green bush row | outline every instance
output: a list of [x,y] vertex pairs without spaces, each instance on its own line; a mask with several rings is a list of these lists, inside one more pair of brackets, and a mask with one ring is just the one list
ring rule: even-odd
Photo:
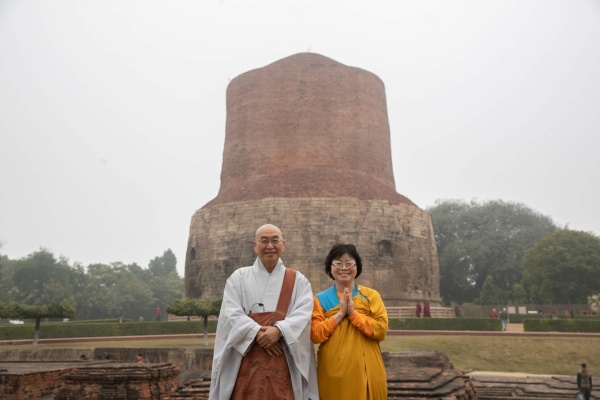
[[[539,318],[536,314],[510,314],[509,318],[511,323],[523,323],[527,319],[551,319],[551,315],[546,313],[543,318]],[[596,315],[575,315],[573,319],[594,320],[600,320],[600,318]],[[565,319],[563,320],[569,319],[563,315],[557,315],[559,320]]]
[[462,331],[501,331],[501,323],[499,319],[487,318],[407,318],[401,319],[393,318],[389,320],[389,330],[439,330]]
[[[186,321],[168,322],[135,322],[113,323],[104,322],[96,323],[78,323],[74,322],[62,323],[41,323],[40,328],[39,339],[60,338],[95,337],[160,335],[177,334],[201,334],[204,330],[202,321]],[[34,324],[27,324],[23,325],[3,325],[0,328],[0,340],[9,340],[32,339],[34,334]],[[209,333],[215,333],[217,320],[208,320],[208,329]]]
[[[112,323],[103,321],[98,323],[82,322],[50,322],[42,323],[40,327],[40,339],[59,338],[94,337],[129,336],[184,334],[203,334],[203,321],[154,322],[136,322]],[[391,318],[389,322],[389,330],[439,330],[462,331],[501,331],[501,323],[499,319],[483,318],[409,318],[403,319]],[[1,325],[0,330],[0,340],[9,340],[32,339],[34,332],[34,324],[27,324],[23,325]],[[213,334],[216,330],[217,320],[208,320],[208,332]]]
[[592,333],[600,333],[600,320],[588,318],[576,318],[574,319],[524,319],[524,331],[529,332],[569,332]]

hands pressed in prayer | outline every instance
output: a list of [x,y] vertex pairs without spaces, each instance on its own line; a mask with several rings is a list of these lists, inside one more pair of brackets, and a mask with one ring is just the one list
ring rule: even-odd
[[350,291],[348,288],[345,288],[342,297],[340,301],[340,310],[343,314],[345,316],[350,315],[354,310],[354,305]]
[[346,288],[345,287],[344,294],[344,298],[346,298],[346,310],[347,308],[346,315],[348,315],[348,316],[354,312],[354,305],[351,294],[350,289]]
[[350,289],[345,288],[340,301],[340,311],[333,317],[339,325],[344,318],[354,312],[354,305],[351,294]]

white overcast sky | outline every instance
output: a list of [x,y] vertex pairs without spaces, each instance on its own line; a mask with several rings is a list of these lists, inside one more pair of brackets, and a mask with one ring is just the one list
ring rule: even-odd
[[519,202],[553,219],[558,225],[600,234],[600,0],[410,1],[293,1],[289,0],[255,1],[0,0],[0,241],[4,242],[0,252],[17,259],[43,247],[84,265],[119,261],[144,265],[170,247],[175,253],[182,276],[190,221],[194,212],[216,196],[219,188],[225,128],[225,92],[230,79],[296,53],[310,51],[379,75],[386,87],[396,189],[423,209],[433,205],[436,199],[501,200]]

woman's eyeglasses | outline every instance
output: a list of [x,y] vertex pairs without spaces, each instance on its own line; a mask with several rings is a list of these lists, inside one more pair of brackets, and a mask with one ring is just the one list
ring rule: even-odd
[[345,266],[347,269],[351,269],[355,267],[356,265],[357,264],[353,261],[348,261],[344,263],[343,263],[339,261],[334,261],[336,262],[332,262],[332,266],[338,269],[340,269]]

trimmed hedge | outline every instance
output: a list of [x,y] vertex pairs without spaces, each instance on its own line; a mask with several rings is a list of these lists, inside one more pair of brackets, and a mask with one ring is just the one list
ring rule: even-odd
[[[45,322],[40,325],[40,339],[59,338],[92,337],[131,336],[181,334],[203,334],[203,321],[149,322],[85,322]],[[461,331],[501,331],[501,323],[499,319],[485,318],[409,318],[403,319],[391,318],[389,322],[389,330],[438,330]],[[31,339],[34,334],[34,324],[16,325],[2,324],[0,328],[0,340],[12,340]],[[213,334],[216,330],[217,320],[208,320],[208,332]],[[585,321],[581,322],[596,322],[600,324],[600,321]],[[541,321],[537,318],[532,321]]]
[[[138,322],[110,323],[106,322],[94,323],[78,323],[74,322],[62,323],[42,323],[40,326],[39,339],[60,338],[95,337],[160,335],[177,334],[203,334],[203,321],[186,321],[168,322],[164,322]],[[33,324],[26,324],[24,325],[3,325],[0,328],[0,340],[12,340],[29,339],[33,338],[35,325]],[[216,330],[217,320],[208,320],[208,332],[213,334]]]
[[393,318],[389,320],[389,330],[438,330],[461,331],[501,331],[501,323],[499,319],[487,318],[409,318],[401,319]]
[[589,318],[576,318],[574,319],[542,319],[536,318],[524,320],[524,332],[568,332],[591,333],[600,333],[600,320]]
[[523,323],[524,319],[540,318],[535,314],[530,314],[532,315],[524,314],[509,314],[509,323]]

